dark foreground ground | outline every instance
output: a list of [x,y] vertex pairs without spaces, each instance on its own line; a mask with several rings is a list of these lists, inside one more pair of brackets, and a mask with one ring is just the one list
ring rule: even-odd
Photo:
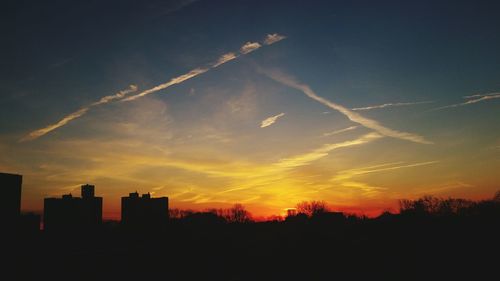
[[375,219],[316,220],[310,219],[280,222],[232,224],[223,223],[185,222],[172,222],[163,229],[145,229],[127,230],[117,225],[109,225],[96,232],[41,233],[19,234],[4,240],[4,250],[5,280],[342,280],[500,280],[500,217],[497,213],[479,217],[420,217],[386,216]]

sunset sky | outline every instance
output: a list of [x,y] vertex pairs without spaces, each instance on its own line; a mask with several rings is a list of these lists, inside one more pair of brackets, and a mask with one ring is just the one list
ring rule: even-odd
[[388,209],[397,210],[397,199],[413,198],[427,194],[481,199],[491,197],[500,185],[500,1],[212,1],[208,0],[150,1],[15,1],[2,7],[2,42],[0,49],[0,172],[23,174],[22,210],[42,211],[44,198],[70,193],[79,196],[79,186],[86,183],[95,184],[97,196],[104,196],[104,218],[119,218],[120,197],[135,191],[170,197],[170,208],[204,209],[242,203],[257,217],[278,214],[304,200],[325,200],[336,210],[372,214]]

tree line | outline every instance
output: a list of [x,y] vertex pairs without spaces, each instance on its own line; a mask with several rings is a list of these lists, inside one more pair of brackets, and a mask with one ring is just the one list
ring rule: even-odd
[[[415,216],[436,216],[440,217],[449,216],[482,216],[489,215],[494,216],[500,214],[500,190],[490,199],[476,201],[467,199],[447,197],[449,198],[443,198],[427,195],[421,197],[417,199],[403,199],[399,200],[399,212],[395,214],[388,212],[381,213],[380,217],[390,215]],[[203,220],[207,222],[232,223],[247,223],[254,222],[252,214],[241,204],[236,204],[231,207],[226,209],[222,208],[212,208],[201,211],[174,209],[169,210],[170,219],[174,220],[195,221]],[[288,209],[285,217],[279,216],[269,216],[266,221],[306,220],[311,219],[324,218],[331,214],[341,215],[345,218],[358,219],[367,219],[365,215],[345,214],[338,212],[334,212],[331,206],[326,201],[314,200],[309,201],[303,201],[299,203],[293,208]]]

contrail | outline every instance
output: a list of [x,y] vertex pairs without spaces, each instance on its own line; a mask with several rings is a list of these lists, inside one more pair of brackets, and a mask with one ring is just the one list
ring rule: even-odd
[[172,79],[168,82],[161,84],[149,89],[142,92],[136,95],[131,96],[122,100],[123,101],[131,101],[135,100],[139,98],[169,87],[173,85],[181,83],[187,80],[197,76],[208,71],[210,69],[208,68],[196,68],[187,73]]
[[259,69],[258,70],[272,79],[285,85],[303,92],[306,96],[323,104],[345,115],[348,119],[365,127],[374,130],[382,135],[424,144],[433,144],[422,136],[411,133],[402,132],[385,127],[376,121],[362,116],[341,105],[332,102],[316,94],[308,85],[300,83],[293,78],[276,71],[270,71]]
[[433,103],[433,101],[421,101],[419,102],[411,102],[391,103],[387,103],[379,105],[368,106],[366,107],[353,108],[350,110],[356,111],[369,110],[373,109],[377,109],[389,107],[406,106],[413,105],[424,104]]
[[461,103],[449,105],[432,109],[432,111],[444,109],[449,108],[453,108],[467,105],[476,103],[487,100],[500,98],[500,93],[492,93],[488,94],[478,94],[462,97],[465,99],[469,99],[468,101]]
[[[131,101],[164,89],[176,84],[178,84],[204,73],[210,70],[239,57],[240,55],[231,52],[223,55],[215,62],[206,67],[198,67],[184,74],[174,78],[167,82],[146,90],[136,95],[125,98],[127,94],[137,91],[137,85],[131,85],[130,88],[112,95],[106,96],[86,107],[84,107],[66,116],[58,122],[38,130],[32,132],[20,139],[21,142],[34,140],[64,125],[73,120],[82,116],[92,107],[101,105],[115,100],[126,101]],[[259,42],[247,42],[241,47],[239,51],[241,55],[247,54],[256,50],[262,47],[262,44],[266,45],[270,45],[280,41],[287,37],[276,33],[275,33],[273,34],[267,34],[261,45]]]
[[32,132],[20,139],[21,142],[34,140],[62,126],[75,119],[80,117],[86,113],[89,109],[91,107],[84,107],[66,116],[58,122]]
[[106,96],[100,99],[99,101],[92,104],[91,105],[91,106],[95,106],[107,103],[116,99],[120,99],[126,96],[128,94],[137,91],[138,87],[135,85],[130,85],[128,89],[121,91],[113,95]]
[[65,125],[71,121],[80,117],[87,113],[88,110],[92,107],[101,105],[113,101],[113,100],[122,98],[128,94],[137,91],[137,85],[130,85],[128,89],[123,90],[113,95],[106,96],[100,99],[100,100],[78,110],[66,116],[56,123],[34,131],[20,139],[20,142],[22,142],[34,140],[60,127]]
[[125,102],[131,101],[167,88],[173,85],[178,84],[195,77],[221,65],[237,58],[241,55],[245,55],[250,53],[262,47],[262,44],[266,45],[270,45],[280,41],[286,38],[285,36],[276,33],[274,34],[268,34],[262,43],[256,42],[247,42],[240,48],[239,53],[241,54],[232,53],[228,53],[221,56],[216,62],[212,63],[205,67],[199,67],[192,70],[187,73],[177,77],[173,78],[169,81],[165,83],[161,84],[137,94],[121,100]]
[[[388,163],[376,165],[371,167],[357,168],[338,172],[337,175],[330,179],[329,181],[336,186],[340,185],[345,187],[352,188],[356,188],[361,190],[367,193],[373,193],[387,188],[376,186],[372,186],[366,183],[355,180],[352,179],[364,175],[373,173],[377,173],[396,170],[401,169],[417,167],[431,165],[438,163],[440,161],[429,161],[425,162],[421,162],[417,163],[406,164],[402,162],[394,163]],[[329,187],[327,187],[320,189],[325,189]]]
[[351,126],[346,128],[333,131],[332,132],[324,133],[323,136],[330,136],[339,134],[345,132],[353,130],[359,127],[357,126]]
[[388,171],[400,169],[405,168],[409,168],[422,166],[435,164],[440,162],[438,161],[429,161],[423,162],[408,164],[400,163],[390,163],[378,165],[374,167],[357,168],[339,172],[337,176],[332,179],[335,180],[343,180],[348,179],[354,176],[362,175],[371,173],[375,173]]
[[278,118],[279,118],[285,115],[285,113],[280,113],[280,114],[273,116],[267,118],[261,122],[261,126],[259,127],[264,128],[270,126],[276,122]]
[[481,97],[496,96],[500,95],[500,93],[491,93],[487,94],[477,94],[466,96],[462,97],[466,99]]

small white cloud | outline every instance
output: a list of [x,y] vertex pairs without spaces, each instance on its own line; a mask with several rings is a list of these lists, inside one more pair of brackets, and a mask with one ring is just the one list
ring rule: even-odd
[[286,38],[287,37],[276,33],[273,34],[268,34],[265,39],[263,43],[266,45],[270,45],[282,40]]
[[236,58],[237,58],[237,55],[235,53],[229,52],[231,53],[227,53],[221,56],[218,60],[212,67],[214,68],[219,66],[223,64]]
[[243,54],[247,54],[260,48],[262,46],[257,42],[247,42],[240,48],[240,52]]
[[285,115],[285,113],[280,113],[280,114],[273,116],[267,118],[261,122],[261,126],[260,127],[262,128],[270,126],[276,122],[278,118],[279,118]]

